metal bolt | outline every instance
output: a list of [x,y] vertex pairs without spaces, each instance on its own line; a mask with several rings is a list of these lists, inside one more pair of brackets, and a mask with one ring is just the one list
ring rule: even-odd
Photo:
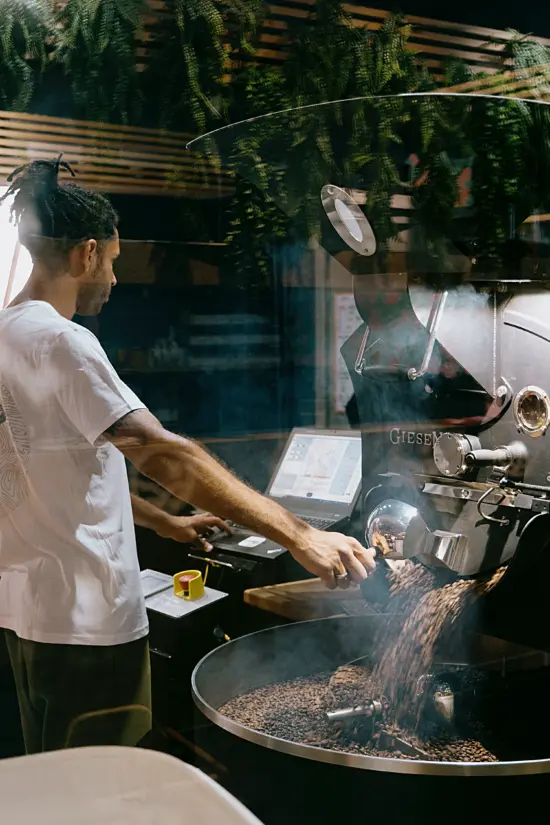
[[467,499],[470,498],[471,493],[470,492],[468,489],[462,489],[460,494],[463,499]]

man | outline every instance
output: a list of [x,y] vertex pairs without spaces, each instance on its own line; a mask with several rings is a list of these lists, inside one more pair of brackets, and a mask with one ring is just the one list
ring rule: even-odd
[[112,267],[119,253],[117,217],[106,198],[75,185],[58,183],[59,168],[72,169],[60,160],[38,161],[14,171],[6,197],[13,197],[12,213],[18,225],[20,241],[30,252],[34,267],[25,289],[0,316],[0,626],[6,627],[9,652],[15,677],[27,750],[32,752],[79,744],[129,744],[137,742],[151,726],[146,612],[142,596],[132,520],[163,535],[185,541],[196,539],[210,526],[223,526],[219,519],[177,520],[130,494],[124,458],[179,499],[244,524],[285,546],[306,569],[322,578],[328,588],[362,580],[374,564],[372,555],[351,538],[317,531],[244,485],[195,442],[167,431],[117,375],[94,335],[71,321],[74,314],[93,315],[100,311],[116,282]]

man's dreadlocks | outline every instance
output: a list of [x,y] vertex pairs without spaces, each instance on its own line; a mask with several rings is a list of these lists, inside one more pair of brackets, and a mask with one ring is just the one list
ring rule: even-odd
[[111,240],[115,235],[118,220],[116,212],[105,197],[72,183],[59,183],[58,176],[61,168],[67,170],[74,178],[75,172],[60,154],[56,160],[38,160],[14,170],[7,179],[10,185],[0,202],[12,198],[11,215],[18,227],[20,243],[29,250],[34,260],[54,254],[65,254],[80,243],[93,238],[99,243]]

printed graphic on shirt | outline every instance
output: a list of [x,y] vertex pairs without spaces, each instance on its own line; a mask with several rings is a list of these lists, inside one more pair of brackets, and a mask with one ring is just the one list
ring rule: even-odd
[[8,389],[3,384],[0,388],[0,520],[14,510],[18,508],[28,495],[28,485],[26,469],[30,448],[27,429],[15,402]]

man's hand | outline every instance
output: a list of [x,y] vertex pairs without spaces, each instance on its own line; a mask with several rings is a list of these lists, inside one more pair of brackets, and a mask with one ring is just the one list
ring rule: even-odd
[[228,534],[232,533],[228,523],[217,517],[205,514],[188,517],[169,516],[156,530],[157,534],[164,538],[168,538],[180,543],[199,545],[206,551],[212,551],[212,546],[207,540],[213,530],[218,529]]
[[169,538],[180,543],[200,545],[204,550],[210,551],[212,547],[205,539],[217,528],[230,535],[231,529],[225,521],[209,514],[204,514],[188,517],[180,517],[169,514],[147,501],[134,494],[131,494],[132,509],[135,523],[140,526],[153,530],[159,537]]
[[298,547],[288,548],[296,560],[311,573],[319,577],[330,590],[338,586],[345,588],[349,586],[350,581],[358,584],[375,570],[375,549],[364,549],[355,539],[336,533],[325,532],[312,529],[310,533],[303,537]]

